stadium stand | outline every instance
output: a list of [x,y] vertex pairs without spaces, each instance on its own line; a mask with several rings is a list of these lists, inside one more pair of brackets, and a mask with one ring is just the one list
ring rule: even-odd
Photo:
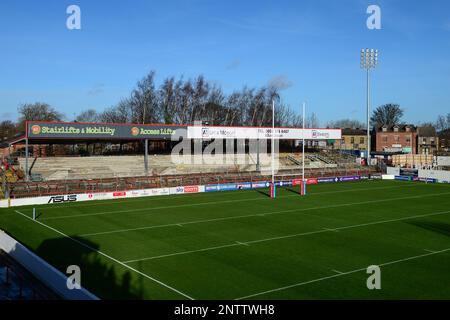
[[[104,156],[82,157],[59,157],[37,158],[32,169],[32,180],[37,181],[42,180],[46,181],[59,180],[96,179],[130,177],[143,176],[145,173],[143,165],[144,157],[136,155],[134,156]],[[223,172],[234,172],[241,171],[246,172],[255,170],[256,163],[255,158],[248,154],[236,156],[232,162],[228,164],[213,164],[218,159],[213,156],[192,156],[188,164],[178,164],[172,163],[171,155],[154,155],[149,157],[149,165],[151,170],[150,175],[167,175]],[[305,163],[306,168],[334,168],[338,166],[337,163],[342,160],[335,155],[331,158],[326,155],[316,153],[307,155]],[[298,168],[301,164],[301,154],[286,154],[284,153],[280,155],[280,170],[286,170]],[[270,166],[270,157],[261,157],[261,171],[269,170]],[[25,167],[25,158],[19,158],[20,167]]]
[[[55,195],[77,193],[84,193],[105,192],[129,190],[197,185],[247,182],[260,181],[267,181],[271,178],[268,172],[254,172],[205,173],[201,175],[195,174],[154,176],[129,177],[97,179],[87,179],[60,181],[53,181],[31,182],[20,181],[9,185],[10,193],[10,198],[20,198],[50,195]],[[310,168],[305,170],[305,177],[328,177],[358,175],[367,175],[377,172],[375,168],[365,168],[359,169],[352,169],[344,168],[340,169],[332,168]],[[286,179],[295,179],[299,178],[299,169],[292,169],[290,170],[284,170],[279,173]]]

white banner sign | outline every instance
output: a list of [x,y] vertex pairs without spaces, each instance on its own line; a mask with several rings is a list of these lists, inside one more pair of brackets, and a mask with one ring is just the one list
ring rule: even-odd
[[[187,129],[187,138],[190,139],[272,139],[272,128],[268,127],[237,127],[215,126],[189,126]],[[274,135],[274,139],[281,139],[296,140],[300,139],[315,140],[341,139],[341,129],[311,129],[289,128],[275,128]]]
[[[206,192],[204,186],[195,185],[193,186],[184,186],[169,188],[142,189],[138,190],[117,191],[111,192],[92,193],[80,194],[73,194],[28,198],[10,199],[10,207],[31,205],[52,204],[59,204],[85,201],[100,200],[105,200],[129,198],[156,196],[160,196],[174,194],[180,194]],[[8,200],[2,200],[0,203],[0,207],[8,207]]]

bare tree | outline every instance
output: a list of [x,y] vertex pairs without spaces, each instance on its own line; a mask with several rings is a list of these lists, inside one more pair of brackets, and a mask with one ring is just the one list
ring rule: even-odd
[[61,121],[63,118],[63,114],[57,111],[47,103],[43,103],[37,102],[38,103],[25,104],[21,105],[18,109],[19,117],[19,126],[20,130],[25,130],[25,121]]
[[362,122],[358,120],[350,119],[339,119],[341,120],[331,121],[327,123],[327,127],[332,128],[349,128],[353,129],[360,128],[365,128],[365,124]]
[[175,116],[176,114],[176,96],[175,79],[173,77],[165,79],[159,90],[159,98],[160,108],[162,115],[161,114],[164,123],[171,124],[176,122]]
[[[240,126],[272,126],[272,101],[276,101],[276,113],[275,126],[300,127],[303,119],[282,101],[277,86],[268,86],[257,88],[244,87],[229,94],[225,94],[221,87],[208,81],[201,75],[193,79],[177,79],[173,77],[165,78],[158,87],[155,83],[155,72],[151,71],[145,77],[138,81],[129,98],[123,99],[116,105],[110,107],[99,113],[92,109],[81,112],[75,119],[80,122],[109,122],[114,123],[123,122],[146,123],[189,124],[196,120],[208,121],[210,124]],[[60,120],[63,116],[46,104],[34,104],[32,105],[24,105],[20,110],[22,114],[22,119],[45,120]],[[313,114],[308,120],[308,126],[317,126],[317,117]]]
[[101,122],[116,123],[126,123],[132,121],[132,110],[130,101],[127,99],[123,99],[115,106],[107,109],[99,115],[99,119]]
[[0,141],[6,140],[13,137],[17,132],[17,128],[15,124],[11,121],[10,120],[7,120],[0,122]]
[[399,124],[404,113],[403,108],[402,110],[398,104],[387,104],[380,106],[376,109],[373,112],[371,119],[372,124],[377,127],[385,125],[391,126],[394,125]]
[[450,114],[449,112],[446,116],[442,115],[439,115],[435,125],[437,130],[440,131],[448,129],[450,129]]
[[191,122],[195,120],[203,120],[205,113],[205,107],[209,91],[209,86],[202,75],[199,75],[194,81],[193,99],[192,104],[193,102],[191,117]]
[[308,128],[317,128],[319,126],[319,122],[317,117],[315,113],[311,113],[305,120],[305,127]]
[[155,90],[155,86],[154,81],[155,73],[156,72],[152,71],[137,83],[136,88],[132,91],[130,101],[132,112],[132,121],[138,123],[154,123],[159,121],[160,119],[158,107],[157,94]]
[[82,112],[76,117],[75,121],[80,122],[98,122],[99,118],[99,116],[95,109],[89,109],[87,110]]

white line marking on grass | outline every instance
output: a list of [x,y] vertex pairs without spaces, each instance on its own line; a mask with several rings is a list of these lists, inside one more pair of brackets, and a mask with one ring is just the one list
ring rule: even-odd
[[342,274],[343,272],[340,271],[335,269],[330,270],[338,274]]
[[436,251],[425,249],[424,250],[424,251],[432,253],[435,253]]
[[144,277],[153,281],[181,295],[186,298],[193,300],[195,299],[186,294],[168,285],[163,282],[152,277],[140,271],[135,269],[116,259],[111,256],[104,253],[86,244],[81,241],[69,236],[62,232],[37,220],[35,220],[19,211],[15,210],[15,212],[26,218],[43,226],[71,240],[80,245],[109,259],[117,263],[126,268],[139,274]]
[[[231,247],[240,246],[244,244],[248,245],[250,244],[266,242],[304,236],[330,232],[330,229],[323,229],[319,230],[300,233],[274,237],[248,241],[241,241],[238,245],[237,241],[231,244],[224,245],[200,249],[185,251],[162,255],[130,260],[122,262],[124,263],[129,263],[156,259],[175,256],[207,251],[214,250]],[[412,216],[394,219],[384,220],[346,226],[334,228],[333,230],[343,230],[348,229],[368,226],[401,221],[424,217],[440,215],[446,214],[450,213],[450,211],[445,211],[443,212],[439,212]]]
[[322,228],[325,230],[332,232],[339,232],[339,230],[337,230],[334,228]]
[[[363,268],[357,269],[333,275],[311,280],[298,283],[261,292],[241,297],[234,299],[237,300],[241,300],[255,297],[270,293],[281,291],[292,288],[301,286],[312,283],[320,282],[326,280],[343,276],[367,270],[367,266]],[[430,253],[414,256],[392,261],[387,262],[377,265],[380,266],[385,266],[403,262],[407,261],[421,258],[433,255],[450,251],[450,247],[436,252]]]
[[235,242],[239,245],[249,246],[249,244],[242,242],[237,241]]
[[122,262],[126,264],[136,262],[150,260],[168,257],[187,254],[213,250],[225,248],[238,246],[242,246],[243,244],[244,243],[237,244],[239,243],[235,242],[234,243],[218,246],[192,250],[179,252],[177,253],[167,254],[156,256],[146,258],[123,261]]
[[[261,214],[251,214],[247,215],[244,215],[198,220],[174,223],[170,224],[156,225],[133,228],[121,229],[116,230],[92,233],[82,234],[78,236],[94,236],[128,232],[144,230],[157,228],[170,227],[176,226],[180,224],[186,225],[219,221],[223,221],[253,217],[261,216]],[[420,196],[404,197],[386,199],[376,200],[372,200],[360,202],[355,202],[342,204],[323,206],[314,207],[297,209],[292,209],[279,211],[267,212],[263,215],[279,214],[294,213],[301,213],[305,215],[304,211],[338,208],[341,207],[384,202],[401,200],[419,198],[442,195],[442,194],[433,194]],[[314,215],[310,215],[316,217],[321,218],[320,216]],[[443,193],[445,194],[450,194],[450,193]]]
[[[157,210],[174,208],[178,208],[195,206],[212,205],[226,203],[232,203],[250,201],[261,201],[268,200],[273,201],[269,198],[265,197],[259,197],[257,198],[251,198],[228,200],[208,202],[203,202],[187,204],[166,206],[155,207],[149,208],[133,209],[125,210],[109,211],[93,213],[78,214],[47,217],[43,217],[39,220],[70,219],[68,218],[86,217],[102,215],[114,214],[119,213],[134,213]],[[374,188],[365,188],[341,190],[335,191],[312,193],[308,194],[308,196],[315,195],[322,195],[338,193],[343,193],[357,191],[363,191],[398,188],[409,187],[415,187],[420,185],[418,184],[416,185],[408,185],[394,186]],[[71,208],[76,208],[76,206],[68,206],[66,207],[60,206],[56,207],[49,207],[44,210],[52,209]],[[284,196],[278,196],[278,198],[282,198],[299,197],[298,195],[288,195]],[[102,201],[94,206],[105,205]]]

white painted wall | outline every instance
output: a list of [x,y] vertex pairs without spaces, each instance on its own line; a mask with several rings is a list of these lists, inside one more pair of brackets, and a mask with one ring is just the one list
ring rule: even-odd
[[450,182],[450,171],[438,170],[429,170],[419,169],[419,170],[418,174],[419,178],[429,178],[438,179],[439,181],[443,181]]
[[436,157],[437,165],[440,166],[450,166],[450,156],[438,156]]
[[400,175],[400,168],[394,167],[387,167],[387,175]]

